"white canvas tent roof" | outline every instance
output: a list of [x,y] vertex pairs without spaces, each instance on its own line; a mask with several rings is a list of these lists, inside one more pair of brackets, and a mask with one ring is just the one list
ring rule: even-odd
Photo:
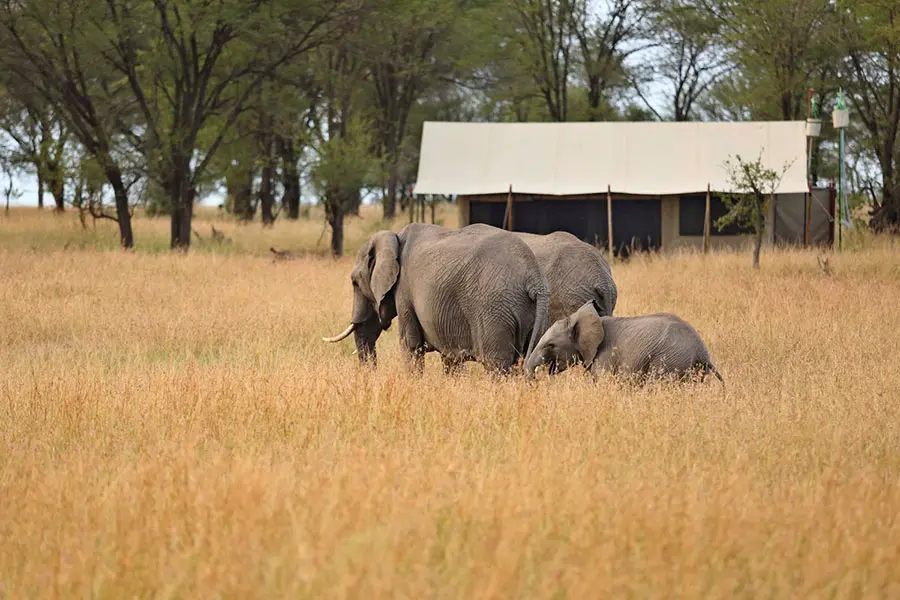
[[761,154],[766,166],[780,173],[788,162],[793,162],[782,178],[778,193],[807,192],[805,121],[758,122],[687,122],[493,123],[430,122],[424,124],[415,194],[449,194],[464,195],[506,193],[511,185],[514,192],[553,195],[605,193],[608,185],[615,193],[656,195],[705,192],[709,183],[713,191],[730,192],[724,161],[737,153],[745,160],[754,160]]

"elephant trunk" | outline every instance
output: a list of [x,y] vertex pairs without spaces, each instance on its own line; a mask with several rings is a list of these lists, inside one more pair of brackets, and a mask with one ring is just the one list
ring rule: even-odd
[[542,352],[538,351],[533,351],[527,358],[523,367],[525,373],[529,378],[534,377],[536,371],[544,362],[544,357]]
[[351,334],[352,334],[356,327],[356,323],[351,323],[344,331],[337,335],[332,337],[323,337],[322,340],[328,343],[333,343],[341,341],[346,338]]

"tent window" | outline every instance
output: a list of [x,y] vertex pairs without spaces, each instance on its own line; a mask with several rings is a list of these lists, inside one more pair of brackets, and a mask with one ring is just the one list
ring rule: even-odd
[[[703,232],[706,198],[705,194],[687,195],[681,196],[679,202],[679,235],[684,236],[702,236]],[[727,236],[751,233],[752,229],[734,224],[730,224],[721,230],[717,228],[716,221],[728,213],[728,209],[719,196],[713,194],[710,198],[710,236]]]

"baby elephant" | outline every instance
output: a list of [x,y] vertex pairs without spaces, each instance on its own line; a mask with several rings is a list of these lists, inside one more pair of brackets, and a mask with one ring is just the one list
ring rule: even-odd
[[582,362],[587,370],[594,372],[607,371],[617,374],[645,377],[655,375],[672,375],[682,380],[699,371],[703,380],[710,371],[724,384],[723,379],[712,362],[705,344],[692,326],[673,314],[659,313],[630,317],[600,316],[602,309],[593,301],[588,301],[572,314],[555,322],[543,335],[525,364],[525,370],[532,374],[541,364],[548,364],[551,373],[563,372],[570,363]]

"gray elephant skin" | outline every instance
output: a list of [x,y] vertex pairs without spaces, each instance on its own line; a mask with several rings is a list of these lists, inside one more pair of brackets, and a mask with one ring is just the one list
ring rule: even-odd
[[[547,234],[537,234],[518,232],[513,233],[526,243],[534,254],[547,281],[550,293],[550,324],[573,313],[587,301],[596,300],[606,316],[612,316],[617,300],[617,290],[610,268],[601,251],[568,232],[557,231]],[[468,226],[474,229],[502,230],[486,224],[476,224]]]
[[612,276],[610,267],[600,250],[567,232],[558,231],[544,235],[521,233],[516,234],[526,243],[535,255],[548,283],[550,294],[550,322],[552,323],[574,312],[586,302],[593,300],[600,306],[605,316],[612,316],[617,300],[617,289]]
[[700,372],[702,380],[711,372],[724,384],[724,380],[711,360],[708,350],[697,331],[689,324],[674,314],[664,312],[628,317],[602,316],[602,307],[590,300],[569,316],[553,323],[544,334],[524,365],[526,372],[532,373],[543,364],[548,364],[551,373],[559,373],[571,364],[582,363],[586,369],[594,373],[606,371],[616,375],[633,376],[643,379],[657,375],[684,379],[694,373]]
[[411,223],[398,232],[378,231],[359,249],[351,276],[353,299],[351,323],[344,332],[324,341],[337,342],[354,333],[358,357],[361,362],[376,361],[376,341],[397,317],[401,350],[413,370],[422,372],[425,352],[438,351],[444,358],[445,364],[476,360],[488,370],[507,373],[520,357],[526,359],[549,324],[549,290],[536,259],[527,245],[512,233],[494,228],[490,231],[475,227],[452,229],[430,224]]

